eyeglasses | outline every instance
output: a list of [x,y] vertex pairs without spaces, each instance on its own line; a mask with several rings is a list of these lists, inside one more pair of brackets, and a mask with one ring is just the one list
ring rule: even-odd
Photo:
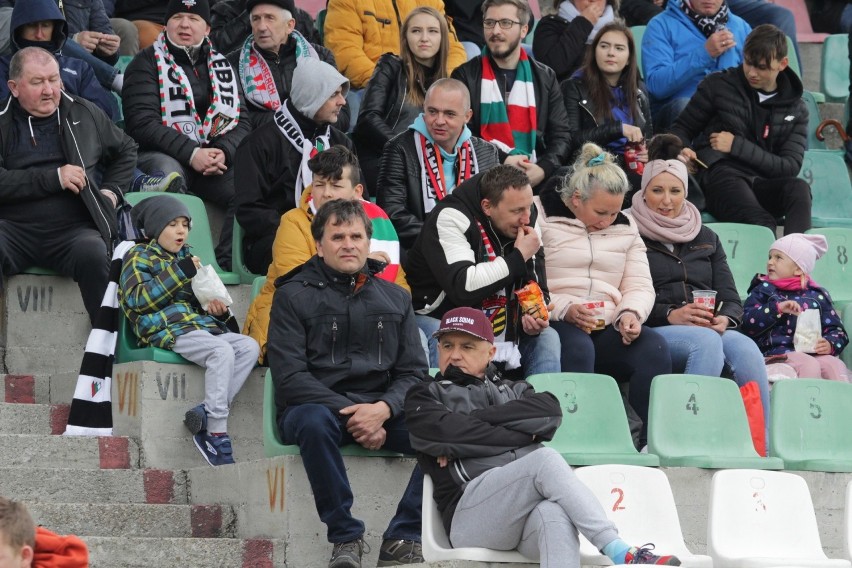
[[485,29],[493,29],[498,23],[500,28],[506,30],[511,29],[515,25],[520,25],[521,22],[508,19],[502,19],[498,20],[490,19],[483,20],[483,25]]

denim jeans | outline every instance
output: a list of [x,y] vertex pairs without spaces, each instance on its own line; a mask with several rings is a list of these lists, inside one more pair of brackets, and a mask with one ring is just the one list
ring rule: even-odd
[[729,366],[736,383],[741,387],[750,381],[756,381],[760,390],[765,422],[768,428],[770,407],[769,386],[764,358],[757,345],[752,339],[732,329],[727,330],[721,335],[709,328],[681,325],[669,325],[653,329],[664,337],[668,343],[672,359],[672,370],[676,373],[696,374],[710,376],[720,376],[726,362]]
[[[339,447],[355,442],[340,419],[327,407],[315,404],[289,406],[279,418],[279,427],[284,443],[298,445],[306,472],[314,495],[315,504],[320,518],[327,526],[327,538],[330,543],[347,542],[362,537],[365,530],[364,523],[351,515],[350,510],[353,503],[353,495],[346,472],[346,468]],[[384,534],[384,539],[421,541],[421,515],[423,476],[420,467],[416,465],[394,516]],[[390,418],[383,426],[388,434],[383,449],[413,455],[414,451],[411,446],[403,414]]]
[[[524,378],[535,374],[556,372],[560,372],[560,355],[561,349],[559,335],[551,328],[546,328],[539,336],[532,336],[522,332],[519,343]],[[417,325],[428,340],[428,351],[430,368],[439,368],[438,359],[437,340],[431,336],[440,328],[441,320],[428,316],[416,314]]]

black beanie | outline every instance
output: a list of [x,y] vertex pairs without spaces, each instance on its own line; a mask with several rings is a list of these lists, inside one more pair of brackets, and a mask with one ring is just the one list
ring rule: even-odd
[[151,239],[157,239],[165,227],[175,219],[185,216],[190,222],[191,229],[191,216],[187,207],[175,197],[168,195],[157,195],[142,200],[131,209],[131,220],[135,226],[143,229],[145,237]]
[[170,0],[168,4],[164,24],[173,16],[178,13],[191,13],[199,16],[209,25],[211,20],[210,9],[208,0]]
[[289,11],[291,15],[295,18],[296,12],[294,0],[248,0],[246,3],[246,11],[250,13],[258,4],[269,4],[278,6]]

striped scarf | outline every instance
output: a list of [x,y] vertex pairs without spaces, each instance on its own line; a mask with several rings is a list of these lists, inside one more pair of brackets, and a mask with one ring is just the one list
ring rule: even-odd
[[108,285],[94,324],[87,341],[64,435],[104,436],[112,436],[111,379],[116,345],[119,316],[118,293],[118,281],[121,273],[123,258],[127,251],[136,244],[132,241],[123,241],[115,248],[110,266]]
[[521,50],[514,83],[508,95],[508,105],[503,99],[502,91],[497,81],[489,56],[482,55],[482,73],[480,109],[480,133],[482,138],[499,146],[511,154],[527,155],[535,163],[535,156],[537,120],[534,87],[531,64],[525,51]]
[[274,112],[274,121],[281,133],[301,156],[300,167],[296,177],[295,190],[295,206],[299,206],[304,188],[308,187],[312,182],[312,173],[308,165],[308,161],[319,152],[326,150],[331,146],[330,140],[331,128],[328,124],[324,132],[313,140],[304,136],[296,120],[285,102]]
[[[440,149],[419,132],[415,130],[413,133],[417,149],[421,175],[421,185],[424,201],[424,212],[428,213],[452,190],[448,190]],[[457,175],[452,187],[456,187],[477,173],[479,169],[473,145],[468,138],[458,149],[456,169]]]
[[[259,106],[274,111],[281,106],[281,96],[277,88],[273,72],[260,51],[255,47],[253,34],[248,36],[241,49],[239,60],[239,78],[242,83],[246,99]],[[313,46],[298,31],[293,30],[290,35],[296,42],[296,60],[307,57],[320,58]]]

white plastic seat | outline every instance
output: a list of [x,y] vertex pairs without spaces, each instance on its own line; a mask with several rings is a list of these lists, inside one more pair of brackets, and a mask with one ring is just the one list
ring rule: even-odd
[[[583,467],[574,470],[579,479],[589,487],[604,509],[608,517],[617,526],[620,538],[629,544],[639,546],[649,542],[655,545],[654,553],[677,556],[685,567],[712,568],[713,562],[709,556],[692,554],[685,545],[674,498],[665,472],[658,469],[629,465],[610,464]],[[602,554],[584,537],[580,535],[581,564],[585,565],[612,566],[611,560]]]
[[538,563],[525,557],[519,551],[501,551],[484,548],[473,547],[453,548],[450,543],[443,525],[441,516],[433,497],[433,483],[429,475],[424,475],[422,510],[422,549],[425,562],[433,562],[445,560],[469,560],[485,562],[510,563]]
[[708,525],[708,550],[716,568],[762,568],[780,566],[848,568],[852,565],[849,560],[827,558],[822,548],[812,500],[804,478],[790,473],[743,469],[739,470],[721,470],[714,474],[711,485]]

